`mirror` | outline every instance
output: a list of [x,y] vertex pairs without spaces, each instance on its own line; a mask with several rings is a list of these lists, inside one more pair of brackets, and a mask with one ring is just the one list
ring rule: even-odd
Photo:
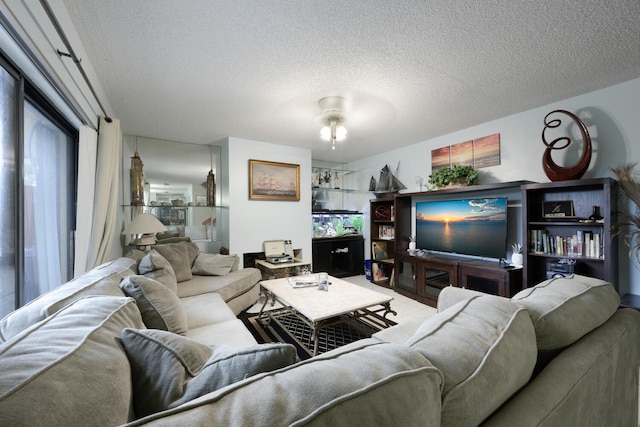
[[[194,241],[217,241],[215,232],[216,216],[216,208],[207,205],[207,175],[211,169],[216,177],[219,167],[220,147],[171,141],[135,136],[125,136],[132,154],[137,151],[143,163],[144,185],[144,210],[153,214],[171,230],[178,228]],[[126,163],[123,173],[129,174],[130,164]]]

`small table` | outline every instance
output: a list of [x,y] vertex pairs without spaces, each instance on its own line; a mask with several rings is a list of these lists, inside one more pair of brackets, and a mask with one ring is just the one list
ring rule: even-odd
[[261,272],[263,280],[277,279],[282,278],[301,275],[307,272],[311,272],[311,266],[310,262],[298,259],[294,259],[294,262],[283,263],[277,264],[273,264],[265,260],[256,260],[256,266]]
[[[300,343],[312,356],[318,355],[318,341],[320,329],[339,324],[352,319],[371,315],[382,312],[383,327],[389,327],[390,323],[386,316],[391,312],[394,316],[398,314],[390,308],[390,302],[393,297],[329,276],[329,291],[320,291],[317,286],[302,288],[293,288],[289,283],[288,278],[261,281],[261,292],[266,298],[259,314],[260,322],[266,325],[272,320],[285,330],[288,329],[276,319],[270,312],[264,310],[270,299],[273,306],[276,301],[283,305],[286,309],[308,325],[313,332],[314,349],[310,349]],[[382,306],[374,310],[370,309],[377,306]]]

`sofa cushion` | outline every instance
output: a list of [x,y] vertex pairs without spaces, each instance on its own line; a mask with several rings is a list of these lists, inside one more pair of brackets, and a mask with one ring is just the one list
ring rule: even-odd
[[219,293],[207,293],[200,295],[196,295],[188,297],[180,298],[180,302],[186,311],[187,315],[188,329],[192,329],[236,319],[236,316],[223,299]]
[[561,349],[573,343],[589,332],[602,324],[614,314],[620,304],[619,295],[611,284],[603,280],[574,274],[568,277],[551,279],[517,293],[511,300],[527,309],[535,327],[538,349],[542,351]]
[[289,344],[266,344],[243,348],[238,348],[222,345],[209,347],[187,338],[163,331],[126,329],[122,333],[122,341],[130,360],[133,373],[134,395],[134,404],[137,416],[143,416],[172,407],[261,372],[267,372],[294,363],[296,359],[296,348]]
[[181,282],[192,278],[190,259],[186,249],[186,246],[180,243],[169,243],[154,246],[154,249],[164,257],[171,265],[175,273],[177,282]]
[[130,258],[136,261],[136,267],[135,271],[138,275],[138,271],[137,266],[147,253],[143,251],[138,249],[133,249],[131,250],[125,254],[125,257]]
[[239,295],[247,292],[254,287],[261,279],[261,275],[259,270],[255,268],[244,268],[230,273],[224,276],[206,276],[194,275],[191,280],[186,281],[179,284],[177,291],[179,297],[184,297],[203,294],[210,292],[215,292],[220,293],[224,300],[227,302]]
[[[465,288],[462,288],[450,285],[443,288],[438,295],[437,306],[437,311],[438,313],[443,311],[463,300],[467,300],[473,297],[477,297],[487,295],[487,293],[482,292]],[[508,301],[508,298],[504,299]]]
[[138,273],[159,281],[174,292],[177,292],[177,280],[173,268],[167,259],[158,252],[154,250],[152,250],[143,257],[138,266]]
[[169,289],[163,284],[156,280],[142,275],[131,275],[124,278],[120,285],[125,294],[135,299],[142,316],[144,322],[147,328],[164,330],[183,335],[187,333],[188,327],[187,316],[184,308],[176,294]]
[[194,339],[201,343],[209,345],[222,344],[230,345],[238,347],[243,347],[257,344],[256,339],[240,319],[233,319],[222,322],[211,324],[191,329],[187,333],[187,337]]
[[534,329],[530,317],[525,309],[502,298],[487,295],[473,297],[457,304],[425,321],[406,344],[422,354],[444,374],[444,387],[442,397],[442,425],[478,425],[529,380],[534,368],[537,354]]
[[360,340],[356,345],[347,346],[272,372],[260,374],[235,383],[173,409],[139,420],[133,425],[244,425],[271,425],[275,426],[294,425],[400,425],[396,420],[402,420],[402,425],[440,426],[440,419],[442,374],[417,352],[405,346],[369,340]]
[[133,273],[132,268],[135,268],[135,261],[122,257],[105,263],[50,291],[33,300],[24,306],[10,313],[0,321],[0,341],[5,341],[30,326],[55,313],[67,305],[85,296],[94,295],[124,296],[118,285],[121,277],[124,275]]
[[139,311],[131,297],[87,297],[80,299],[0,346],[0,419],[3,425],[55,426],[119,425],[133,419],[131,373],[129,362],[119,339],[122,328],[144,328]]
[[212,276],[224,276],[230,273],[233,266],[238,256],[215,254],[211,254],[202,252],[198,254],[195,260],[191,272],[196,275]]

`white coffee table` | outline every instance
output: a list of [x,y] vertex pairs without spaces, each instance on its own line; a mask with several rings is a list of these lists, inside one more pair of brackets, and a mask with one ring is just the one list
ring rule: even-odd
[[[293,288],[289,283],[289,279],[285,278],[260,281],[261,291],[266,297],[259,314],[260,322],[266,325],[273,320],[286,330],[287,328],[279,322],[268,310],[264,310],[270,300],[272,305],[278,302],[308,325],[313,332],[314,349],[307,349],[314,357],[318,352],[318,346],[319,330],[356,318],[367,316],[382,312],[383,327],[389,327],[390,323],[386,316],[390,313],[396,315],[395,311],[391,310],[390,303],[393,297],[329,276],[329,291],[320,291],[317,287]],[[305,347],[303,343],[298,343]]]

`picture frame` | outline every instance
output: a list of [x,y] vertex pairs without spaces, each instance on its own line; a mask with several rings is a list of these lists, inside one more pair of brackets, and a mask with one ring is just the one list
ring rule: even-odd
[[287,163],[250,159],[249,162],[249,200],[300,201],[300,165]]
[[551,201],[542,201],[542,214],[544,219],[549,220],[571,220],[575,219],[574,206],[572,200],[555,200]]

